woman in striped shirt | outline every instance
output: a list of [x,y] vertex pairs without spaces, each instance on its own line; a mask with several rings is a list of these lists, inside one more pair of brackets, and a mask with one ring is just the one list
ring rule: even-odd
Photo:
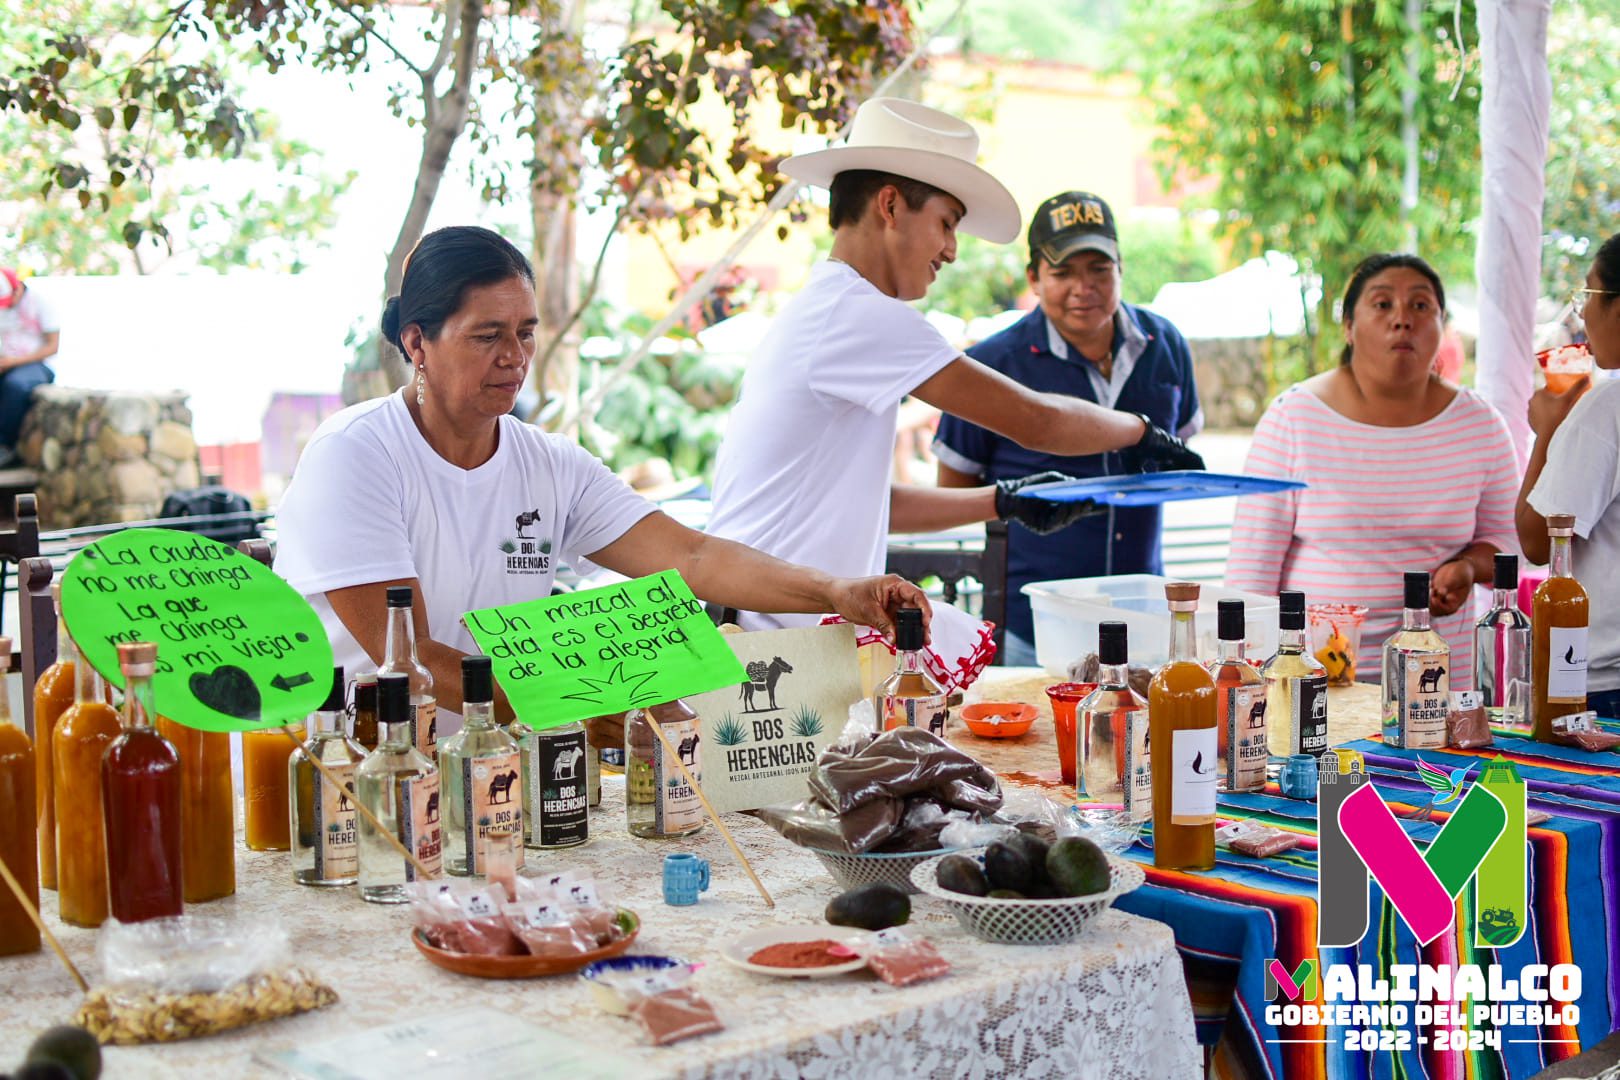
[[1358,604],[1368,607],[1357,663],[1359,678],[1377,680],[1383,642],[1400,626],[1403,571],[1426,570],[1432,574],[1430,605],[1435,627],[1452,649],[1451,687],[1472,687],[1472,586],[1491,581],[1494,553],[1517,550],[1513,514],[1519,474],[1507,427],[1493,408],[1473,391],[1448,383],[1432,370],[1445,325],[1444,289],[1438,275],[1416,255],[1373,255],[1356,267],[1342,305],[1345,347],[1340,367],[1291,387],[1272,402],[1257,426],[1245,468],[1252,474],[1305,481],[1307,489],[1239,500],[1227,573],[1228,586],[1271,596],[1282,589],[1303,590],[1310,601]]

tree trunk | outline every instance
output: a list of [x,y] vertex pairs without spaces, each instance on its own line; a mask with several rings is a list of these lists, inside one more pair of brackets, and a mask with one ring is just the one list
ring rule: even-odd
[[561,416],[569,412],[577,401],[579,386],[579,330],[566,327],[579,300],[575,212],[574,199],[545,190],[540,182],[532,186],[531,207],[535,248],[534,252],[542,342],[547,343],[566,331],[568,336],[551,352],[549,360],[535,371],[536,388],[547,403],[560,398],[564,409],[551,415]]
[[[452,67],[452,83],[442,96],[435,97],[433,87],[438,65],[423,71],[424,129],[422,151],[409,206],[388,259],[384,297],[398,293],[407,258],[421,238],[454,145],[468,123],[471,95],[471,83],[476,70],[479,30],[484,8],[475,0],[454,0],[446,10],[446,32],[456,34]],[[380,385],[383,394],[406,384],[410,370],[391,344],[380,340],[377,373],[359,373],[362,380]],[[364,379],[367,374],[381,378]]]

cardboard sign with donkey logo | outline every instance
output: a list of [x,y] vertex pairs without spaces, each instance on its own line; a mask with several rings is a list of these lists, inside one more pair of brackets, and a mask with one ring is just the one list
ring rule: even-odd
[[854,629],[849,624],[729,635],[725,639],[748,675],[746,682],[686,699],[703,721],[703,789],[718,812],[743,811],[805,797],[805,779],[822,750],[836,739],[846,724],[849,707],[861,697]]

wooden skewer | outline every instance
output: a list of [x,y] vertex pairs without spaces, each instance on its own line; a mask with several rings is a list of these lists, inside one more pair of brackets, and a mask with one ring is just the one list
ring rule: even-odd
[[674,761],[685,781],[689,784],[735,856],[761,895],[767,907],[774,908],[774,902],[744,853],[737,844],[703,791],[700,785],[687,768],[676,749],[649,710],[645,714],[649,725],[663,746],[669,759]]
[[[439,876],[427,867],[397,837],[392,830],[383,825],[377,817],[365,806],[356,793],[352,803],[357,812],[363,816],[383,838],[410,862],[424,881]],[[282,733],[291,740],[324,778],[340,791],[346,790],[339,777],[327,768],[291,728],[281,728]]]
[[0,859],[0,874],[20,905],[29,916],[83,993],[88,993],[89,985],[45,923],[36,907],[29,899],[3,859]]

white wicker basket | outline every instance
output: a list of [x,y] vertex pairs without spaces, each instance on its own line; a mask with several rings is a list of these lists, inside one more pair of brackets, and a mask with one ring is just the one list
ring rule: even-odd
[[805,848],[819,859],[835,881],[846,890],[880,882],[888,884],[908,894],[915,894],[919,890],[913,883],[911,875],[914,868],[927,860],[953,853],[952,849],[938,849],[933,851],[884,854],[854,854],[833,852],[811,848]]
[[[1021,945],[1046,945],[1067,943],[1079,937],[1094,917],[1110,906],[1115,898],[1142,886],[1146,877],[1141,867],[1130,860],[1108,854],[1111,883],[1106,891],[1083,897],[1039,900],[996,899],[978,897],[946,890],[937,884],[937,868],[946,855],[938,855],[916,865],[911,872],[913,890],[943,901],[969,933],[985,941]],[[957,851],[982,863],[984,848]]]

